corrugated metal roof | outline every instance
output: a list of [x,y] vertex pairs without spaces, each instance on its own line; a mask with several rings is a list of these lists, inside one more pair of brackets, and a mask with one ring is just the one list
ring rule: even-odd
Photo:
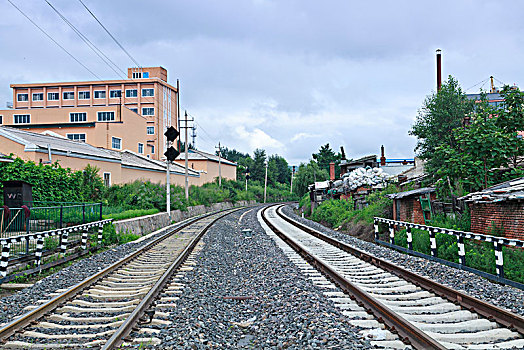
[[430,187],[426,187],[424,188],[416,189],[414,190],[396,193],[386,195],[391,199],[399,199],[411,196],[417,195],[423,195],[423,194],[435,192],[435,188]]
[[26,150],[47,151],[49,145],[52,151],[58,151],[70,154],[84,155],[108,159],[118,160],[121,158],[113,154],[108,150],[95,147],[87,143],[40,134],[3,126],[4,127],[0,127],[0,135],[20,144],[24,145]]
[[[209,160],[217,162],[219,162],[219,157],[216,155],[198,150],[197,150],[192,149],[188,151],[188,160]],[[238,164],[233,162],[232,162],[224,158],[220,158],[222,163],[236,166]],[[185,159],[184,152],[182,152],[179,159],[183,160]]]
[[510,200],[520,200],[524,199],[524,177],[523,177],[512,180],[493,186],[484,190],[472,193],[460,198],[462,200],[469,202],[496,202]]

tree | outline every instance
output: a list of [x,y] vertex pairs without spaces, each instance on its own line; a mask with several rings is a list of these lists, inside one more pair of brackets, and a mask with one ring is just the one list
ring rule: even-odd
[[308,190],[308,185],[312,184],[316,181],[324,181],[329,179],[329,173],[325,170],[320,168],[318,164],[312,160],[307,164],[301,163],[298,170],[295,175],[294,188],[299,196],[303,196]]
[[457,80],[450,76],[438,92],[427,97],[409,133],[418,138],[417,144],[415,149],[418,153],[419,157],[427,161],[425,168],[427,173],[435,180],[436,172],[443,167],[445,158],[439,157],[435,152],[438,147],[444,146],[452,149],[456,149],[457,145],[456,135],[453,130],[462,126],[464,118],[472,113],[474,109],[474,101],[468,99],[460,87]]
[[91,202],[96,202],[101,200],[106,190],[104,183],[102,179],[99,174],[99,168],[95,166],[88,164],[82,172],[82,191],[84,200]]
[[327,171],[329,175],[329,164],[334,161],[335,164],[335,174],[340,174],[340,160],[342,159],[342,155],[339,153],[335,153],[330,147],[329,142],[325,145],[320,147],[319,152],[312,154],[313,159],[316,161],[320,169]]
[[[273,155],[269,157],[269,167],[268,172],[271,168],[272,177],[275,180],[272,183],[276,182],[284,184],[290,183],[291,177],[291,171],[289,167],[288,163],[285,158],[277,155]],[[269,172],[268,175],[269,177]]]
[[456,195],[462,195],[466,192],[478,191],[504,181],[510,180],[523,175],[524,171],[516,166],[516,159],[524,154],[524,141],[518,135],[518,130],[524,130],[524,112],[522,106],[524,102],[524,95],[519,91],[505,87],[501,94],[505,99],[504,105],[498,108],[491,107],[483,94],[481,101],[475,105],[475,113],[471,115],[471,124],[453,129],[451,133],[456,144],[443,144],[436,147],[433,157],[442,161],[442,165],[437,170],[435,174],[440,193],[444,194],[454,191]]
[[253,162],[251,168],[250,166],[250,170],[251,178],[254,180],[263,182],[265,178],[265,170],[266,154],[265,150],[261,149],[256,149],[254,152]]

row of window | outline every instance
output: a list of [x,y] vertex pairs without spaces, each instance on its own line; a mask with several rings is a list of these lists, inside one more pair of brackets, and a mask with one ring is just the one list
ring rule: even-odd
[[[47,92],[47,101],[59,101],[59,92]],[[143,88],[142,91],[142,97],[154,97],[154,88]],[[94,92],[94,99],[106,99],[106,90],[98,90]],[[29,99],[29,93],[17,93],[17,101],[22,102],[27,102]],[[138,89],[126,89],[125,92],[127,98],[136,97],[138,96]],[[78,94],[78,99],[83,100],[90,99],[90,91],[79,91]],[[44,97],[44,93],[32,93],[32,101],[43,101]],[[110,98],[121,98],[121,90],[110,90]],[[74,100],[74,92],[63,92],[63,100]]]
[[[82,142],[86,142],[86,134],[84,133],[68,133],[70,134],[66,134],[67,138],[74,141]],[[122,148],[122,139],[117,137],[112,137],[112,142],[111,144],[113,149],[121,150]],[[142,143],[138,143],[138,151],[139,155],[144,153],[144,144]],[[155,154],[154,153],[154,146],[151,146],[151,153]]]
[[132,75],[132,79],[147,78],[149,78],[149,72],[133,72]]

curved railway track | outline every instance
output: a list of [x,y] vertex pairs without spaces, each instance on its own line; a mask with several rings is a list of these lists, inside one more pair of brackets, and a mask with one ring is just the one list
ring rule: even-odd
[[[524,318],[410,272],[325,235],[283,215],[277,205],[262,210],[261,218],[265,223],[277,236],[330,280],[336,283],[348,296],[340,292],[326,292],[350,319],[350,323],[369,329],[363,333],[370,336],[381,332],[381,341],[371,341],[376,347],[399,348],[412,347],[418,349],[497,349],[524,348]],[[329,282],[310,267],[300,263],[292,251],[287,253],[290,258],[315,280],[329,288]],[[282,246],[285,253],[289,248]],[[386,327],[389,331],[380,331]]]
[[177,288],[169,281],[197,245],[200,239],[213,223],[224,216],[240,209],[238,208],[197,218],[155,239],[140,249],[42,304],[34,309],[0,328],[0,338],[2,342],[2,348],[23,348],[42,349],[65,348],[90,348],[114,349],[122,344],[133,330],[138,330],[140,324],[149,324],[153,322],[155,313],[160,313],[155,308],[156,303],[167,303],[176,298]]

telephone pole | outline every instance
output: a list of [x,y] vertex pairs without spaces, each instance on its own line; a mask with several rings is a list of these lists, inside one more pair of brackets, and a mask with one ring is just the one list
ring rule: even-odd
[[219,141],[218,147],[214,147],[217,148],[218,148],[219,164],[219,187],[221,187],[221,182],[222,178],[221,173],[221,145]]
[[195,150],[196,148],[196,139],[197,135],[196,132],[197,126],[195,125],[194,124],[191,128],[192,132],[191,136],[192,140],[192,145]]
[[264,203],[266,203],[266,199],[267,183],[267,179],[268,165],[268,161],[266,161],[265,164],[265,178],[264,195]]
[[179,122],[185,121],[185,126],[179,128],[184,128],[185,130],[185,195],[186,201],[189,197],[189,190],[188,169],[188,149],[189,145],[188,138],[188,128],[191,128],[187,126],[188,121],[193,121],[194,121],[194,117],[190,120],[188,118],[187,109],[185,112],[185,116],[184,120],[179,120]]

